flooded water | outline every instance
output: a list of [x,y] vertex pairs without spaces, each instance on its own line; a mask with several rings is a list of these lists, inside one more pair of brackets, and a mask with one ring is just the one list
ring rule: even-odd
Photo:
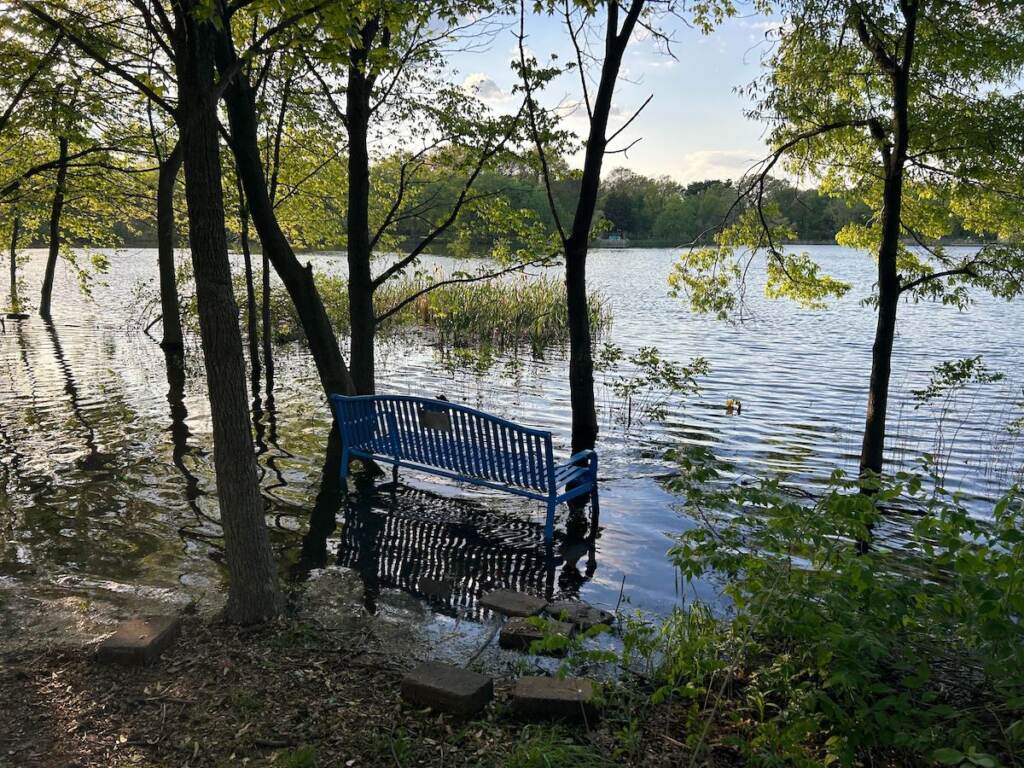
[[[328,565],[361,577],[364,605],[372,611],[392,593],[435,603],[439,617],[474,618],[481,589],[507,585],[547,595],[577,595],[611,608],[624,596],[636,607],[663,614],[680,600],[675,575],[665,555],[673,536],[695,524],[662,481],[673,469],[662,457],[668,448],[699,444],[734,462],[742,473],[778,472],[792,483],[813,488],[837,466],[855,471],[875,315],[859,301],[871,292],[872,259],[837,247],[810,248],[830,272],[855,284],[852,293],[825,311],[807,311],[750,293],[751,319],[737,325],[692,315],[681,301],[667,296],[667,276],[676,255],[668,250],[595,251],[589,267],[591,285],[607,297],[614,325],[603,339],[631,351],[649,344],[677,363],[703,355],[711,365],[700,395],[670,403],[664,422],[623,425],[612,390],[602,385],[600,535],[566,529],[562,510],[556,560],[543,556],[543,505],[406,471],[397,489],[384,484],[343,497],[325,452],[330,423],[311,361],[298,344],[278,350],[276,410],[254,412],[268,522],[283,571],[299,579]],[[72,273],[59,268],[53,326],[33,318],[8,324],[0,339],[0,605],[39,606],[30,620],[55,633],[54,604],[93,621],[100,605],[115,613],[153,602],[216,604],[223,578],[211,459],[211,432],[198,352],[191,351],[184,371],[168,369],[160,348],[142,332],[134,297],[140,285],[156,286],[155,251],[127,250],[113,254],[111,272],[84,298]],[[1020,476],[1024,447],[1007,429],[1020,400],[1022,306],[985,298],[966,312],[932,304],[902,306],[894,362],[890,457],[905,467],[924,451],[937,451],[947,464],[947,485],[964,493],[976,514],[984,515],[991,499]],[[426,336],[380,348],[380,392],[440,396],[554,432],[557,450],[568,453],[569,409],[564,350],[499,358],[492,367],[452,367]],[[978,354],[1006,380],[966,390],[952,403],[915,408],[909,391],[924,386],[935,363]],[[38,291],[42,252],[24,271],[27,295]],[[343,258],[321,254],[309,257],[319,270],[342,272]],[[455,262],[437,257],[429,265],[451,270]],[[725,407],[728,399],[742,401],[742,412]]]

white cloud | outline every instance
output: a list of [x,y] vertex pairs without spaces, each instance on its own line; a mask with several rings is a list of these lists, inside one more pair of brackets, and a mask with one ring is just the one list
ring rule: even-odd
[[683,154],[678,161],[677,177],[684,182],[716,178],[723,179],[738,179],[763,157],[764,150],[746,149],[735,149],[733,150],[699,150]]
[[483,73],[472,73],[466,77],[462,84],[462,88],[466,91],[474,94],[484,101],[492,104],[505,102],[511,99],[512,95],[501,88],[494,79]]

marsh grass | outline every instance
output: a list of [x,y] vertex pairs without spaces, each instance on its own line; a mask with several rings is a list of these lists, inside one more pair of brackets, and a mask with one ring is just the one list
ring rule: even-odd
[[[395,340],[410,332],[424,331],[432,333],[443,348],[494,349],[498,351],[509,351],[526,346],[537,355],[547,348],[565,343],[569,337],[564,284],[554,277],[518,275],[484,281],[441,286],[412,301],[381,324],[378,333],[383,340]],[[342,277],[317,274],[316,282],[330,319],[341,335],[350,333],[347,284]],[[379,315],[446,276],[439,273],[391,280],[376,291],[375,306]],[[302,338],[302,329],[293,305],[282,287],[278,286],[271,291],[271,304],[275,325],[275,342],[284,343]],[[589,296],[592,331],[596,337],[601,335],[611,326],[611,313],[604,296],[593,291]],[[245,295],[241,276],[236,276],[238,295]]]

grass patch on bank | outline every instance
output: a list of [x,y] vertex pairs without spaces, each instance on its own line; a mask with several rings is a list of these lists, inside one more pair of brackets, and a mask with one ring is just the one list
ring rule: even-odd
[[[381,338],[397,338],[410,331],[430,331],[447,348],[492,348],[509,351],[524,345],[536,352],[568,342],[568,324],[564,281],[548,276],[515,275],[484,281],[440,286],[415,299],[382,323],[378,331]],[[317,274],[316,283],[332,323],[342,336],[350,333],[347,281],[341,277]],[[398,278],[387,282],[375,292],[375,307],[379,316],[444,277],[438,274]],[[285,343],[303,338],[302,330],[292,302],[281,286],[270,291],[276,343]],[[611,312],[604,297],[595,291],[588,295],[592,334],[597,338],[611,326]],[[244,283],[236,276],[236,296],[245,297]],[[243,328],[245,307],[243,302]]]

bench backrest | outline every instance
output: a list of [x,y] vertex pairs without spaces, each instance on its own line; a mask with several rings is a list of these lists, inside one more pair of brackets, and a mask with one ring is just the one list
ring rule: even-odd
[[522,426],[468,407],[440,400],[398,395],[354,396],[331,395],[331,402],[345,448],[445,470],[458,475],[547,493],[554,485],[554,469],[551,433]]

